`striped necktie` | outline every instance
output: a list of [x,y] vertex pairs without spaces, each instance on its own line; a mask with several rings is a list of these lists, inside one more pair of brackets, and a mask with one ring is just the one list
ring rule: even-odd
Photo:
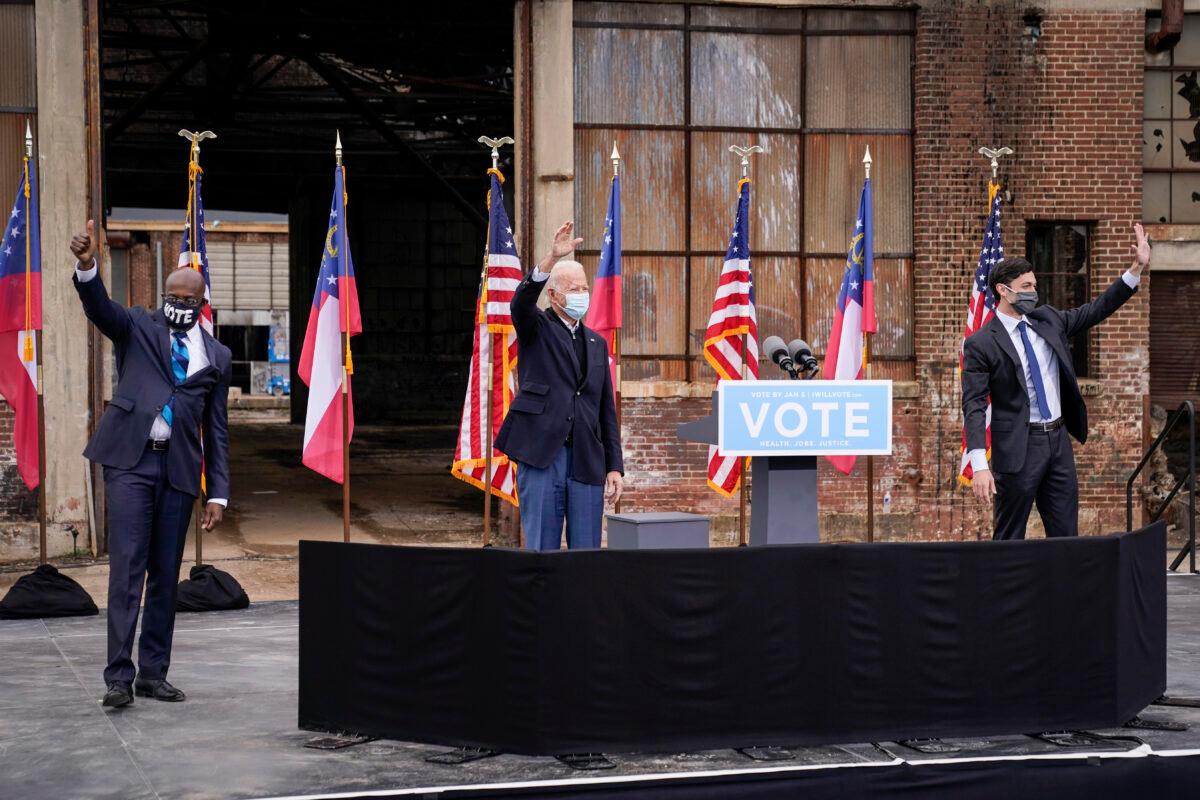
[[[187,332],[174,331],[172,335],[171,362],[176,387],[186,379],[188,370],[189,358],[186,342]],[[169,427],[173,422],[173,415],[172,404],[175,396],[173,395],[164,406],[161,415]]]

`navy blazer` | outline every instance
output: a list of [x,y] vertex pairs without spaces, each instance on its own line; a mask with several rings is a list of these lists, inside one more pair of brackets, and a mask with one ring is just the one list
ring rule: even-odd
[[[229,498],[227,397],[232,375],[230,350],[207,333],[202,333],[209,364],[176,387],[171,362],[171,335],[161,309],[149,312],[141,308],[126,308],[110,299],[98,274],[89,281],[74,280],[87,318],[113,342],[119,379],[112,398],[83,454],[92,461],[111,467],[130,470],[143,456],[153,423],[169,399],[174,395],[170,445],[167,456],[168,480],[175,489],[194,496],[199,496],[201,463],[203,457],[208,497]],[[202,452],[199,431],[202,425],[204,442]]]
[[518,339],[518,394],[513,400],[495,441],[495,446],[513,460],[543,469],[551,464],[569,435],[573,444],[573,479],[591,485],[603,485],[607,472],[623,472],[623,461],[607,347],[603,338],[580,323],[576,335],[583,335],[586,349],[586,375],[578,360],[569,330],[552,309],[538,310],[537,300],[547,282],[533,282],[531,273],[520,282],[510,304]]
[[[962,399],[968,451],[986,448],[986,412],[989,395],[992,408],[992,467],[997,472],[1011,473],[1020,471],[1024,464],[1029,432],[1030,408],[1023,367],[1011,338],[1000,319],[994,317],[964,342],[962,378]],[[1046,341],[1057,356],[1063,421],[1068,432],[1081,443],[1086,441],[1088,429],[1087,411],[1074,370],[1068,339],[1105,320],[1137,292],[1120,277],[1093,302],[1063,311],[1044,304],[1026,315],[1033,330]]]

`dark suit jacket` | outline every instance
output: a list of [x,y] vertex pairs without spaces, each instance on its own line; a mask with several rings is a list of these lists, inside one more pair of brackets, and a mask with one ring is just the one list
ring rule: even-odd
[[542,469],[550,465],[569,434],[573,441],[573,476],[576,481],[596,485],[603,484],[607,473],[624,469],[606,341],[581,323],[577,332],[583,335],[586,348],[586,375],[580,365],[568,329],[551,309],[539,310],[536,302],[546,282],[533,282],[531,275],[524,278],[514,293],[510,306],[518,338],[518,395],[514,398],[496,439],[496,447],[513,459]]
[[[999,318],[995,317],[965,341],[962,377],[963,410],[968,450],[986,448],[986,411],[989,394],[992,406],[992,467],[997,472],[1018,472],[1024,464],[1029,432],[1030,408],[1024,373],[1019,356],[1010,336]],[[1056,355],[1059,367],[1061,405],[1064,424],[1069,433],[1081,443],[1087,441],[1087,411],[1074,370],[1067,339],[1101,322],[1123,305],[1136,291],[1119,278],[1093,302],[1064,311],[1043,304],[1027,315],[1031,328],[1046,341]]]
[[[174,394],[170,447],[167,456],[169,483],[178,491],[199,496],[201,463],[203,456],[208,497],[229,498],[227,398],[231,377],[231,351],[208,334],[202,333],[209,364],[176,387],[171,362],[170,330],[161,310],[129,309],[109,299],[99,274],[88,282],[74,281],[86,315],[114,345],[118,375],[115,393],[83,455],[105,466],[128,469],[136,465],[145,450],[153,422]],[[203,452],[198,430],[203,425]]]

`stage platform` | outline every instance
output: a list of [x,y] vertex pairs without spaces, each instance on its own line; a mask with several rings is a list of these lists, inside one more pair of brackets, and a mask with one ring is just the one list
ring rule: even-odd
[[[755,762],[731,750],[610,756],[616,767],[604,772],[577,772],[553,759],[503,755],[461,766],[438,766],[423,759],[446,748],[382,740],[330,752],[303,747],[316,735],[297,729],[298,607],[294,602],[256,604],[246,611],[179,615],[171,679],[189,694],[187,703],[172,705],[139,698],[131,708],[111,713],[100,708],[105,642],[105,616],[64,620],[0,622],[0,797],[26,800],[115,798],[450,797],[740,797],[885,797],[1042,797],[1195,797],[1200,785],[1200,709],[1152,707],[1149,716],[1191,724],[1188,733],[1104,729],[1097,734],[1137,736],[1146,743],[1114,741],[1094,750],[1070,750],[1021,736],[951,741],[964,749],[950,757],[928,756],[890,742],[795,748],[793,761]],[[1168,694],[1200,697],[1200,578],[1180,575],[1168,577]]]

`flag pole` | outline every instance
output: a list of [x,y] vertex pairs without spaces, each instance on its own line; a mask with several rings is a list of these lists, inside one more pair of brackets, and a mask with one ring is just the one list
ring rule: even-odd
[[47,564],[47,508],[46,475],[45,412],[43,389],[43,368],[42,337],[40,328],[33,329],[30,304],[31,298],[31,240],[33,235],[31,218],[31,187],[30,164],[32,157],[33,139],[30,123],[26,119],[25,152],[23,161],[24,183],[25,222],[26,226],[25,247],[27,318],[26,342],[32,341],[36,362],[36,375],[38,458],[39,495],[38,503],[39,541],[39,564]]
[[[747,546],[748,542],[747,530],[748,500],[746,492],[746,485],[749,463],[749,458],[743,456],[739,458],[739,482],[738,547]],[[744,148],[733,145],[728,149],[740,158],[741,172],[741,178],[738,185],[739,193],[743,183],[749,183],[750,160],[749,156],[753,153],[763,152],[763,148],[755,144]],[[741,380],[746,380],[748,376],[749,358],[748,341],[750,333],[746,332],[741,337],[742,350],[741,367]]]
[[[621,389],[622,372],[621,357],[621,328],[617,327],[613,332],[613,350],[615,381],[614,389],[618,430],[620,430],[623,422],[623,399]],[[618,179],[620,162],[621,158],[617,148],[617,144],[615,140],[610,158],[612,162],[614,181]],[[621,502],[619,498],[614,505],[614,511],[619,514],[621,510]]]
[[[866,469],[867,528],[866,529],[867,543],[873,543],[874,536],[874,455],[868,455]],[[863,356],[864,372],[864,378],[870,380],[873,374],[872,353],[872,347],[873,331],[864,331],[864,352]],[[866,180],[870,179],[872,160],[868,146],[864,154],[863,162]],[[864,258],[871,257],[873,253],[867,253]],[[869,214],[871,209],[867,209]]]
[[[209,138],[216,138],[216,134],[210,131],[192,132],[182,128],[177,135],[189,140],[188,193],[187,223],[189,227],[188,258],[190,268],[197,269],[197,265],[193,261],[193,253],[196,252],[199,221],[198,205],[195,190],[195,182],[199,165],[200,142]],[[202,496],[198,496],[194,504],[195,540],[195,562],[199,567],[203,562],[203,538],[202,517],[203,501]],[[204,490],[202,473],[202,495]]]
[[[350,334],[349,291],[348,286],[339,288],[344,306],[343,320],[345,329],[342,333],[342,383],[341,387],[342,401],[342,464],[343,468],[342,501],[343,539],[346,544],[351,541],[350,524],[350,460],[349,456],[350,438],[350,412],[349,377],[354,370],[350,348]],[[336,168],[342,171],[343,185],[343,217],[340,221],[339,230],[339,251],[344,264],[346,257],[345,241],[346,219],[345,203],[346,195],[344,168],[342,162],[343,149],[339,129],[335,134],[335,154]]]
[[[491,521],[493,468],[492,372],[494,357],[489,347],[489,361],[485,366],[482,362],[482,347],[480,347],[480,369],[482,394],[486,410],[485,419],[485,466],[483,486],[484,500],[483,536],[482,547],[492,547],[491,537],[492,529]],[[514,143],[512,137],[502,137],[496,140],[482,135],[477,141],[491,148],[492,170],[498,174],[499,145]],[[480,295],[481,301],[486,301],[489,253],[490,249],[490,216],[489,214],[488,240],[485,244],[485,256],[481,274]],[[476,323],[484,325],[484,331],[480,334],[489,336],[489,344],[496,344],[491,339],[491,331],[487,329],[487,314],[485,305],[482,310],[483,320]],[[488,194],[490,204],[490,187]]]

